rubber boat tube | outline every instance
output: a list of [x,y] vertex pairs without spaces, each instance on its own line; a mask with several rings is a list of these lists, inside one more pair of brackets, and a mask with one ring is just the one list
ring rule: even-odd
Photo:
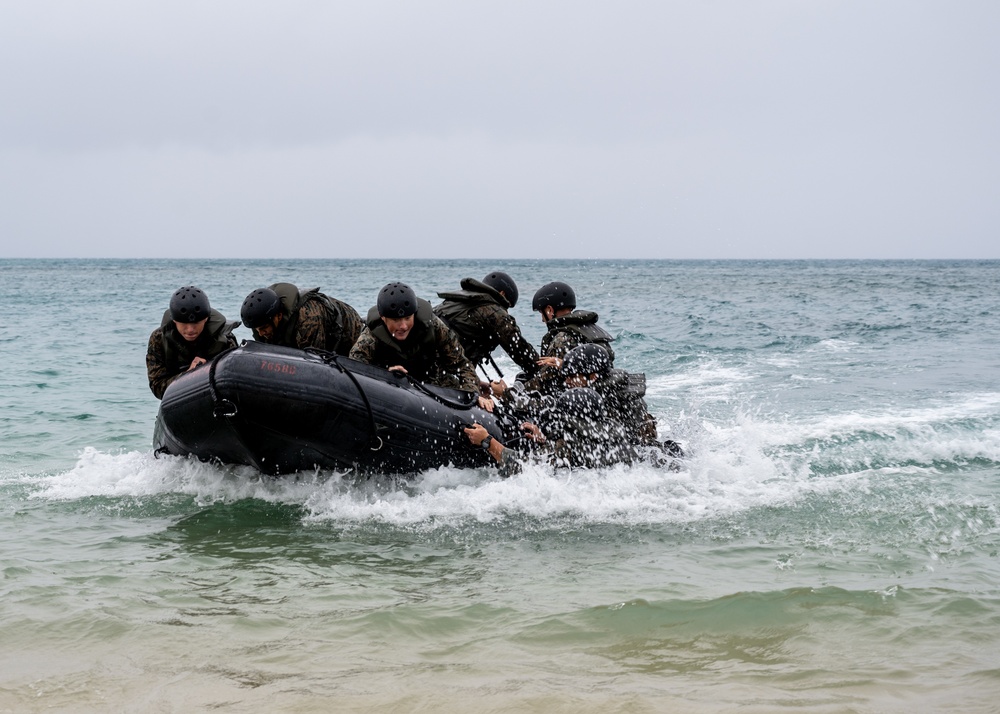
[[478,421],[496,438],[503,439],[503,430],[496,417],[475,405],[475,396],[461,391],[428,386],[393,372],[322,351],[305,351],[248,341],[241,346],[218,356],[212,363],[180,376],[167,388],[160,405],[153,438],[156,453],[196,456],[200,459],[253,466],[267,474],[280,474],[319,468],[348,469],[364,473],[409,473],[446,465],[465,468],[487,466],[493,462],[485,451],[472,447],[461,429]]

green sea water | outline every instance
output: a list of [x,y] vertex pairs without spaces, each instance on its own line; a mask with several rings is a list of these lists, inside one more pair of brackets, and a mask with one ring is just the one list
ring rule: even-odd
[[[0,333],[0,711],[759,712],[993,712],[1000,695],[1000,531],[996,501],[1000,471],[1000,290],[1000,262],[184,261],[20,261],[0,261],[0,294],[8,307]],[[523,297],[513,311],[529,340],[538,344],[544,328],[529,306],[533,289],[554,278],[567,281],[614,335],[618,366],[647,373],[649,405],[663,433],[681,441],[690,455],[679,473],[643,466],[565,472],[534,464],[507,481],[490,470],[439,469],[392,479],[322,471],[269,479],[248,468],[153,456],[150,437],[158,403],[145,384],[144,348],[174,289],[194,282],[232,319],[249,290],[280,280],[320,288],[364,311],[387,280],[405,280],[425,298],[498,267],[514,275]]]

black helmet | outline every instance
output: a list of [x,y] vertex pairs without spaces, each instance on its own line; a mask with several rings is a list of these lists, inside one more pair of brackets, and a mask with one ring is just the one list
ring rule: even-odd
[[262,288],[253,291],[245,298],[240,311],[242,322],[248,328],[254,329],[268,323],[281,309],[281,301],[276,292],[269,288]]
[[399,282],[392,282],[383,287],[378,296],[377,303],[377,309],[380,316],[392,318],[403,318],[415,314],[417,310],[417,299],[413,290],[406,284]]
[[562,370],[565,375],[587,375],[592,374],[605,375],[610,371],[612,362],[608,351],[601,345],[593,343],[587,343],[576,346],[567,353],[563,359]]
[[499,271],[494,271],[487,275],[481,282],[499,292],[503,292],[511,308],[516,305],[518,298],[518,290],[514,281],[507,273]]
[[547,284],[540,288],[533,297],[532,306],[532,311],[542,311],[546,307],[550,306],[555,309],[566,308],[574,309],[576,306],[576,299],[575,294],[572,288],[564,282],[556,281]]
[[207,295],[196,286],[185,286],[175,291],[170,301],[170,309],[172,320],[183,323],[194,323],[210,317],[211,309]]

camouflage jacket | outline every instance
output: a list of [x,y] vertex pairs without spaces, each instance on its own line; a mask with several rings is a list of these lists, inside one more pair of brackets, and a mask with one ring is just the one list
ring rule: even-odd
[[225,317],[213,308],[202,334],[193,342],[186,341],[176,330],[169,310],[165,311],[161,322],[161,326],[151,333],[147,347],[146,362],[149,386],[156,398],[161,399],[167,388],[179,375],[186,371],[195,357],[199,357],[209,360],[226,350],[237,346],[237,341],[232,332],[241,323],[237,322],[227,322]]
[[552,443],[552,462],[556,467],[573,468],[596,468],[621,463],[630,463],[636,459],[636,453],[626,441],[620,425],[613,423],[605,423],[598,425],[571,422]]
[[589,343],[599,343],[607,349],[613,363],[614,359],[614,353],[610,343],[614,340],[613,336],[597,324],[599,317],[596,313],[590,311],[576,310],[569,314],[554,318],[547,323],[547,332],[543,337],[541,343],[541,355],[563,358],[568,351],[580,344]]
[[404,367],[412,378],[435,385],[479,393],[479,380],[472,365],[466,357],[457,336],[433,312],[427,300],[419,299],[413,328],[405,341],[398,341],[392,337],[379,316],[376,307],[369,310],[367,324],[349,353],[351,359],[387,368],[398,365]]
[[434,308],[435,315],[442,319],[458,336],[467,357],[473,364],[482,364],[499,345],[526,373],[533,374],[537,369],[538,352],[523,337],[515,319],[508,312],[509,303],[500,293],[477,280],[467,278],[461,281],[462,290],[437,294],[445,301]]
[[578,420],[569,420],[560,426],[557,432],[545,432],[548,440],[540,444],[521,447],[521,460],[529,460],[546,463],[557,468],[596,468],[621,463],[631,463],[639,457],[638,452],[629,444],[625,443],[623,432],[619,425],[609,422],[598,425],[588,424]]
[[[621,369],[613,369],[607,376],[600,378],[591,385],[603,398],[608,420],[622,427],[623,437],[627,443],[635,445],[657,445],[657,421],[649,412],[643,396],[645,390],[643,374],[631,374]],[[563,381],[553,381],[548,391],[544,394],[539,391],[529,391],[525,384],[516,383],[509,388],[502,399],[506,408],[523,420],[535,421],[542,412],[553,408],[558,397],[565,389]]]
[[[552,319],[547,324],[548,332],[542,337],[541,348],[541,355],[562,358],[572,349],[578,345],[588,343],[600,344],[607,349],[613,363],[614,353],[610,343],[615,337],[596,324],[599,318],[595,312],[577,310],[566,315]],[[551,394],[561,389],[564,376],[558,367],[542,367],[536,375],[525,382],[526,389],[544,394]]]
[[285,317],[270,340],[264,340],[254,332],[255,339],[280,345],[302,349],[311,347],[343,355],[347,355],[359,336],[363,326],[360,316],[355,309],[348,304],[324,294],[318,288],[302,291],[290,283],[277,283],[268,287],[279,295]]

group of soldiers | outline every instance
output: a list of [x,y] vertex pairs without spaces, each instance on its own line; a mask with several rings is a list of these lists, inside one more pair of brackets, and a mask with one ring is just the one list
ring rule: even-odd
[[[548,328],[538,351],[525,340],[510,310],[519,298],[516,282],[505,272],[493,271],[480,280],[463,278],[459,290],[437,293],[443,301],[434,307],[401,281],[384,285],[364,320],[353,307],[315,289],[303,290],[286,281],[252,291],[243,302],[238,322],[227,321],[197,286],[185,286],[174,292],[160,326],[150,334],[146,360],[150,389],[158,399],[178,375],[203,365],[222,352],[238,345],[233,332],[241,323],[252,330],[255,341],[302,349],[318,349],[405,374],[421,382],[475,393],[481,409],[500,412],[508,424],[516,424],[517,435],[501,444],[478,422],[464,430],[471,445],[489,452],[504,477],[520,470],[521,459],[538,455],[560,465],[590,467],[630,461],[643,455],[681,456],[680,447],[673,441],[658,441],[656,422],[644,404],[645,376],[614,368],[613,336],[599,325],[597,313],[577,308],[575,291],[563,281],[550,282],[536,291],[531,304]],[[492,362],[492,353],[500,346],[522,370],[510,386],[503,379],[481,380],[474,369]]]

